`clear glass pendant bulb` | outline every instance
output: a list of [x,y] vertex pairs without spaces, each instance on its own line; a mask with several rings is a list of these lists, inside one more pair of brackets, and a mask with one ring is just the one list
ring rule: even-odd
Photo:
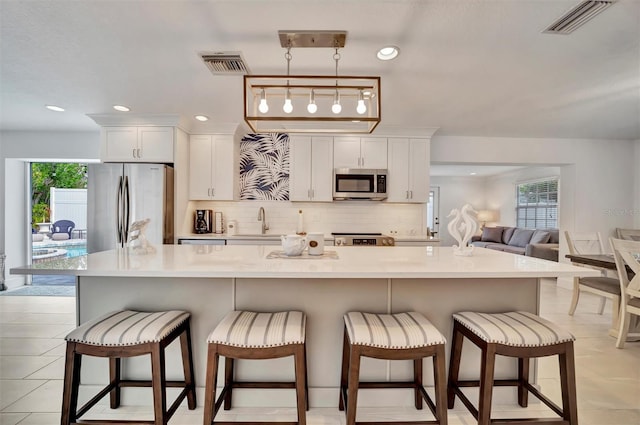
[[334,98],[334,102],[331,109],[334,114],[338,114],[341,112],[342,108],[340,101],[338,92],[336,91]]
[[367,110],[366,106],[364,102],[363,92],[364,91],[360,90],[358,96],[358,100],[357,104],[356,111],[359,114],[364,114]]
[[293,110],[293,108],[290,96],[290,91],[287,89],[285,100],[283,107],[283,111],[288,114],[292,112]]
[[315,102],[315,95],[314,90],[312,90],[310,96],[309,104],[307,105],[307,109],[309,113],[313,114],[316,113],[318,108]]
[[258,108],[259,112],[263,113],[263,114],[268,112],[269,108],[267,103],[266,98],[265,90],[263,89],[261,92],[260,102]]

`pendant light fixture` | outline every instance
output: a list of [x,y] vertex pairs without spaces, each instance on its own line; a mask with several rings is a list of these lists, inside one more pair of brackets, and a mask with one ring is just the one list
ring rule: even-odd
[[310,97],[308,106],[307,107],[308,112],[312,114],[314,114],[316,113],[318,108],[317,107],[315,100],[315,92],[313,88],[310,93]]
[[[285,94],[285,98],[283,106],[283,111],[287,114],[292,113],[293,109],[291,98],[291,94],[289,86],[289,80],[287,80],[287,88]],[[291,46],[290,48],[290,44],[285,55],[285,59],[287,60],[287,78],[290,74],[290,63],[292,56],[290,52]]]
[[264,89],[262,89],[261,92],[260,98],[260,102],[258,107],[259,111],[260,112],[264,114],[268,112],[269,108],[268,104],[266,100],[266,93]]
[[[338,69],[341,53],[339,49],[344,48],[346,41],[346,31],[279,31],[280,46],[286,49],[287,70],[286,75],[244,75],[244,119],[253,131],[257,133],[271,132],[286,133],[371,133],[380,121],[381,100],[379,76],[339,76]],[[328,75],[291,75],[290,66],[293,48],[332,48],[335,72]],[[283,105],[282,109],[269,107],[267,100]]]

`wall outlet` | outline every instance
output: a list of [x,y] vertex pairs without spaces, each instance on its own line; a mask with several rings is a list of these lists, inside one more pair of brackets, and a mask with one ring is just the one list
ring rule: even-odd
[[398,230],[389,230],[389,235],[392,236],[397,236],[398,234]]

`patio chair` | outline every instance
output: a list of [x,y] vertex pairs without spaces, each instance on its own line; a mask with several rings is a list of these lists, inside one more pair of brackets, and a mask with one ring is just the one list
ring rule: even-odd
[[71,234],[75,226],[75,222],[68,220],[59,220],[54,222],[51,228],[51,232],[50,237],[53,240],[64,240],[71,239]]

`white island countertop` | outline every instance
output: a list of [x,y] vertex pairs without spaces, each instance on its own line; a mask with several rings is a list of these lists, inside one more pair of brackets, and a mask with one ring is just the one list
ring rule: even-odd
[[495,278],[598,276],[599,271],[529,257],[480,248],[476,248],[471,257],[455,256],[451,247],[327,247],[325,252],[335,252],[338,258],[321,257],[266,258],[271,252],[281,250],[279,246],[258,246],[162,245],[153,254],[141,255],[130,254],[128,249],[111,250],[78,257],[47,261],[32,265],[12,268],[11,274],[50,274],[83,276],[128,277],[263,278]]

